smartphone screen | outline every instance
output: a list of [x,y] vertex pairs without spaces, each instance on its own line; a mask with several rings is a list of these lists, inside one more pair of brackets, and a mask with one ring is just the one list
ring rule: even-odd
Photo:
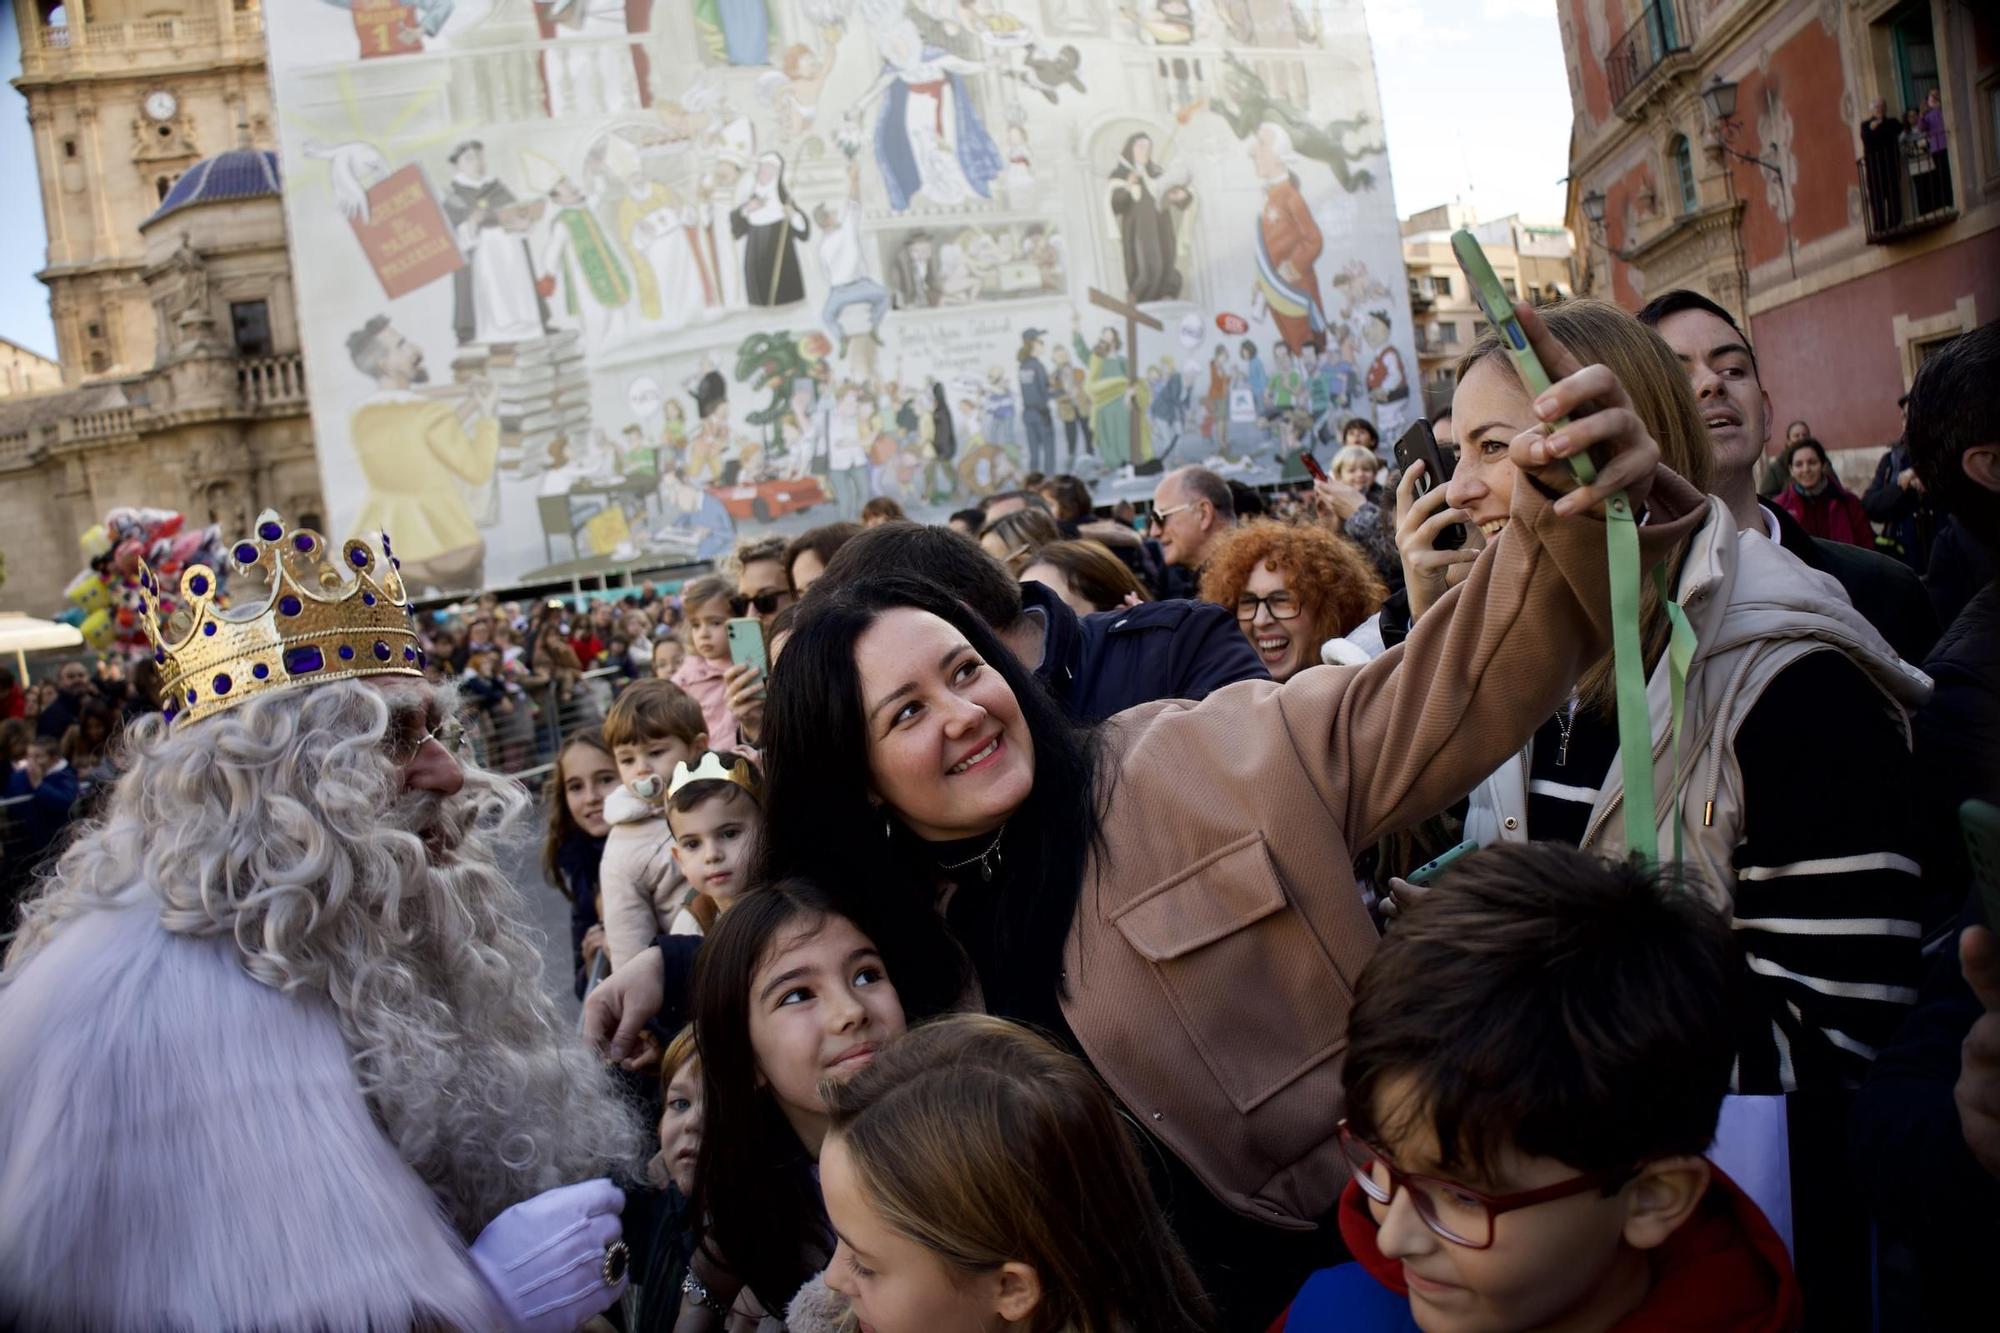
[[1323,482],[1328,480],[1328,474],[1309,450],[1301,450],[1299,457],[1301,465],[1315,481]]
[[762,623],[756,617],[731,618],[725,623],[732,664],[738,665],[753,665],[762,673],[767,673],[766,647]]
[[[1420,418],[1407,429],[1394,446],[1394,454],[1399,467],[1406,471],[1417,461],[1424,462],[1424,469],[1416,480],[1416,495],[1421,496],[1449,479],[1442,453],[1428,421]],[[1434,542],[1434,548],[1440,550],[1459,549],[1468,540],[1464,524],[1451,524],[1442,531]]]

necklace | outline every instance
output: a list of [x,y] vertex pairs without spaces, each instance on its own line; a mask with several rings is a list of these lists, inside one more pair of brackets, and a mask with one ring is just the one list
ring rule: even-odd
[[992,881],[995,870],[1004,863],[999,848],[1007,826],[1003,823],[990,844],[981,853],[956,863],[939,863],[939,868],[947,872],[959,870],[978,862],[982,881],[988,883]]
[[1555,716],[1560,732],[1560,741],[1557,758],[1557,766],[1566,766],[1568,752],[1578,701],[1573,697],[1569,702],[1565,710],[1558,712]]

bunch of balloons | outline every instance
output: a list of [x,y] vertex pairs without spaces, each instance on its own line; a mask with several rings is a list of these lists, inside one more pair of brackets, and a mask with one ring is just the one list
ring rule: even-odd
[[122,649],[130,657],[150,651],[142,620],[139,571],[142,558],[158,578],[158,615],[164,622],[177,608],[179,578],[189,564],[206,564],[224,577],[222,536],[219,525],[189,530],[181,513],[162,509],[119,507],[78,537],[87,565],[66,587],[67,606],[54,617],[77,627],[92,650]]

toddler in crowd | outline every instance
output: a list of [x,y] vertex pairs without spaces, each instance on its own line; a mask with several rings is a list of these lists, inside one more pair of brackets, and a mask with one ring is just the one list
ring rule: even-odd
[[825,1275],[826,1286],[848,1300],[851,1316],[872,1333],[974,1333],[997,1328],[1070,1333],[1199,1333],[1214,1326],[1206,1302],[1148,1184],[1131,1133],[1087,1066],[1023,1027],[982,1015],[959,1015],[930,1022],[890,1044],[867,1070],[826,1089],[829,1128],[819,1158],[825,1205],[838,1244]]
[[906,1019],[888,967],[870,936],[822,888],[805,880],[786,880],[745,893],[705,938],[693,973],[692,1006],[700,1056],[704,1122],[695,1172],[693,1213],[706,1227],[694,1258],[688,1301],[721,1315],[743,1298],[784,1319],[790,1333],[833,1329],[841,1303],[813,1279],[831,1257],[832,1243],[815,1169],[830,1118],[822,1089],[854,1077],[871,1063],[880,1047],[903,1034]]
[[689,654],[674,671],[671,682],[688,692],[700,705],[707,733],[720,745],[734,746],[738,739],[737,722],[728,705],[725,676],[732,664],[726,627],[731,614],[730,600],[735,590],[730,580],[711,574],[691,581],[682,590],[685,638]]
[[692,890],[672,920],[669,934],[706,935],[718,918],[745,890],[763,823],[761,774],[749,759],[730,751],[707,751],[698,766],[678,765],[668,791],[665,816],[672,837],[676,863]]
[[[677,1325],[683,1298],[682,1288],[694,1251],[695,1228],[688,1204],[693,1192],[695,1164],[702,1131],[701,1064],[692,1027],[684,1027],[665,1047],[658,1076],[664,1104],[658,1127],[660,1150],[652,1175],[660,1191],[646,1221],[646,1245],[633,1245],[640,1257],[636,1274],[640,1291],[637,1318],[628,1325],[634,1333],[670,1333]],[[637,1236],[633,1225],[642,1220],[627,1210],[628,1235]]]
[[1730,927],[1687,888],[1557,843],[1501,844],[1468,858],[1403,912],[1359,977],[1342,1074],[1348,1115],[1338,1132],[1353,1174],[1338,1207],[1339,1231],[1357,1262],[1314,1274],[1271,1333],[1544,1329],[1589,1333],[1657,1333],[1693,1329],[1769,1333],[1800,1327],[1801,1297],[1784,1244],[1747,1194],[1703,1156],[1713,1139],[1733,1057]]
[[672,833],[663,814],[667,789],[675,770],[706,750],[708,739],[700,708],[687,693],[666,680],[651,679],[632,682],[617,697],[602,728],[623,785],[606,799],[604,816],[609,828],[601,872],[606,947],[614,971],[667,930],[690,891],[675,861]]

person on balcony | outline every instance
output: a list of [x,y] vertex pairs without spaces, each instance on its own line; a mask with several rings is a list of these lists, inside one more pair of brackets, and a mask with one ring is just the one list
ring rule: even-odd
[[1931,169],[1919,178],[1917,189],[1919,211],[1926,214],[1951,207],[1952,198],[1949,167],[1948,142],[1939,89],[1933,87],[1926,96],[1925,105],[1917,120],[1918,139],[1929,159]]
[[1860,126],[1866,187],[1870,210],[1871,230],[1877,234],[1886,233],[1901,225],[1903,212],[1900,181],[1902,125],[1894,118],[1888,115],[1886,99],[1878,98],[1871,104],[1870,115]]

